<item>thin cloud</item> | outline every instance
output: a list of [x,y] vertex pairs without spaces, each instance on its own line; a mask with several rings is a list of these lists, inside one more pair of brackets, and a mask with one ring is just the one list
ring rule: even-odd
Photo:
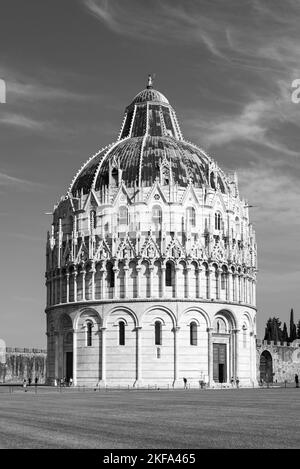
[[266,100],[258,99],[244,105],[240,113],[234,115],[210,116],[204,116],[200,120],[195,116],[189,119],[189,124],[195,136],[202,135],[203,143],[207,148],[216,147],[236,141],[245,141],[261,145],[265,147],[290,156],[300,156],[299,152],[293,150],[288,148],[277,139],[269,137],[269,132],[278,121],[286,121],[295,122],[294,109],[296,108],[289,106],[284,106],[284,102],[268,99]]
[[187,1],[188,7],[192,7],[191,9],[183,7],[182,4],[168,1],[162,2],[155,0],[151,2],[135,1],[130,3],[126,2],[101,0],[83,0],[83,3],[89,13],[90,13],[98,19],[116,34],[127,36],[134,39],[166,43],[172,42],[184,44],[190,44],[192,43],[204,45],[213,55],[223,57],[222,47],[218,47],[217,43],[221,46],[226,40],[226,34],[221,30],[213,19],[198,11],[193,8],[193,3]]
[[86,97],[78,93],[74,93],[64,89],[55,87],[45,86],[37,83],[33,84],[29,83],[15,81],[11,81],[7,80],[7,91],[8,101],[10,96],[11,97],[19,99],[34,100],[42,100],[40,99],[50,100],[54,99],[61,100],[82,100]]
[[6,173],[0,172],[0,187],[5,189],[6,188],[11,188],[25,191],[29,191],[39,189],[41,189],[45,187],[43,184],[12,176]]
[[13,126],[25,129],[30,130],[36,131],[45,130],[49,124],[39,121],[33,119],[23,115],[15,113],[4,113],[0,118],[0,124],[6,125],[9,126]]

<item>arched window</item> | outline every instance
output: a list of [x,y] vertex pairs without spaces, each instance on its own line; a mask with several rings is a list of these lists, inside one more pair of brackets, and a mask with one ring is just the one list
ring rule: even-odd
[[92,326],[93,328],[92,322],[87,322],[86,331],[86,345],[88,346],[92,346]]
[[96,228],[97,225],[96,212],[97,211],[94,210],[90,211],[90,228],[91,230]]
[[156,321],[155,324],[155,345],[162,345],[162,325],[160,321]]
[[189,226],[194,227],[196,226],[196,213],[194,208],[192,207],[188,207],[187,210],[187,221],[189,225]]
[[108,286],[113,288],[115,285],[115,273],[113,269],[113,267],[111,263],[108,263],[107,266],[107,278]]
[[113,168],[111,172],[111,182],[112,186],[118,186],[118,170],[117,168]]
[[168,286],[172,286],[172,264],[171,262],[167,262],[166,264],[166,268],[165,285]]
[[118,221],[120,225],[127,225],[128,223],[128,211],[127,207],[123,206],[119,208],[119,219]]
[[124,321],[120,321],[119,324],[119,345],[125,345],[125,323]]
[[190,345],[196,346],[197,344],[197,325],[193,320],[190,325]]
[[221,289],[224,290],[226,289],[226,273],[224,270],[221,274]]
[[152,209],[152,220],[155,227],[160,227],[160,226],[162,219],[162,211],[160,206],[154,206]]
[[221,230],[221,219],[222,221],[221,214],[218,212],[216,212],[215,215],[215,230]]

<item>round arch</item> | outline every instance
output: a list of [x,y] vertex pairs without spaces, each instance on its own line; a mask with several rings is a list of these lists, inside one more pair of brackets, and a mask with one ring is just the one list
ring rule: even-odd
[[172,321],[173,325],[174,328],[175,326],[176,328],[177,324],[176,318],[174,314],[169,308],[159,305],[155,305],[148,308],[141,314],[140,319],[140,325],[142,325],[144,318],[148,313],[154,310],[159,310],[164,312],[169,315]]
[[112,314],[116,312],[120,313],[120,317],[123,317],[122,314],[127,313],[133,319],[135,328],[136,327],[139,327],[139,321],[137,316],[136,313],[129,308],[123,305],[117,305],[108,311],[103,319],[103,327],[107,327],[107,324],[108,320]]
[[74,329],[77,329],[80,319],[85,321],[86,322],[88,320],[92,321],[94,325],[97,325],[99,329],[100,328],[102,324],[102,319],[98,311],[93,308],[87,307],[89,308],[81,308],[76,314],[73,321],[74,325]]
[[259,368],[260,374],[260,380],[268,383],[273,382],[273,359],[271,353],[267,350],[265,350],[261,353],[260,358]]
[[218,317],[225,317],[227,321],[231,328],[232,329],[236,329],[237,327],[237,323],[238,323],[235,315],[231,310],[227,309],[220,309],[222,310],[218,310],[214,315],[213,320],[214,320]]
[[[201,315],[204,319],[206,323],[206,327],[209,328],[211,327],[211,322],[209,316],[205,311],[200,308],[196,306],[194,306],[186,309],[182,312],[178,321],[178,325],[180,326],[183,322],[185,317],[188,313],[195,313],[195,312]],[[196,316],[195,318],[194,316],[194,320],[197,320]]]

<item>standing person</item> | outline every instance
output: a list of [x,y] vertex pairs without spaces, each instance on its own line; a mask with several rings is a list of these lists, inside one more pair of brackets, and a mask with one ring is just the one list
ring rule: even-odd
[[23,381],[23,386],[24,392],[27,392],[27,382],[25,378]]
[[239,379],[237,376],[236,381],[236,387],[239,388]]
[[299,381],[298,374],[295,374],[295,380],[296,388],[299,388]]
[[37,386],[38,382],[38,377],[35,377],[35,386]]
[[31,378],[28,378],[28,384],[30,387],[31,384],[31,380],[32,382]]
[[70,388],[71,387],[73,382],[72,376],[71,378],[70,376],[69,383]]
[[234,377],[231,377],[231,381],[229,382],[231,382],[231,386],[234,387]]
[[187,380],[184,376],[183,380],[184,384],[184,389],[187,389]]

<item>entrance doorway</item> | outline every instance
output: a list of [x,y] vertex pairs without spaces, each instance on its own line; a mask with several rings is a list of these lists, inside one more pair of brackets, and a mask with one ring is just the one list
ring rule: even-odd
[[213,380],[216,382],[222,383],[227,382],[227,361],[226,344],[222,344],[214,343],[213,346]]
[[272,357],[269,351],[265,350],[261,355],[260,358],[260,380],[262,380],[268,383],[272,383],[273,381],[273,368]]
[[71,377],[72,379],[73,377],[73,352],[66,352],[66,379],[68,383]]

